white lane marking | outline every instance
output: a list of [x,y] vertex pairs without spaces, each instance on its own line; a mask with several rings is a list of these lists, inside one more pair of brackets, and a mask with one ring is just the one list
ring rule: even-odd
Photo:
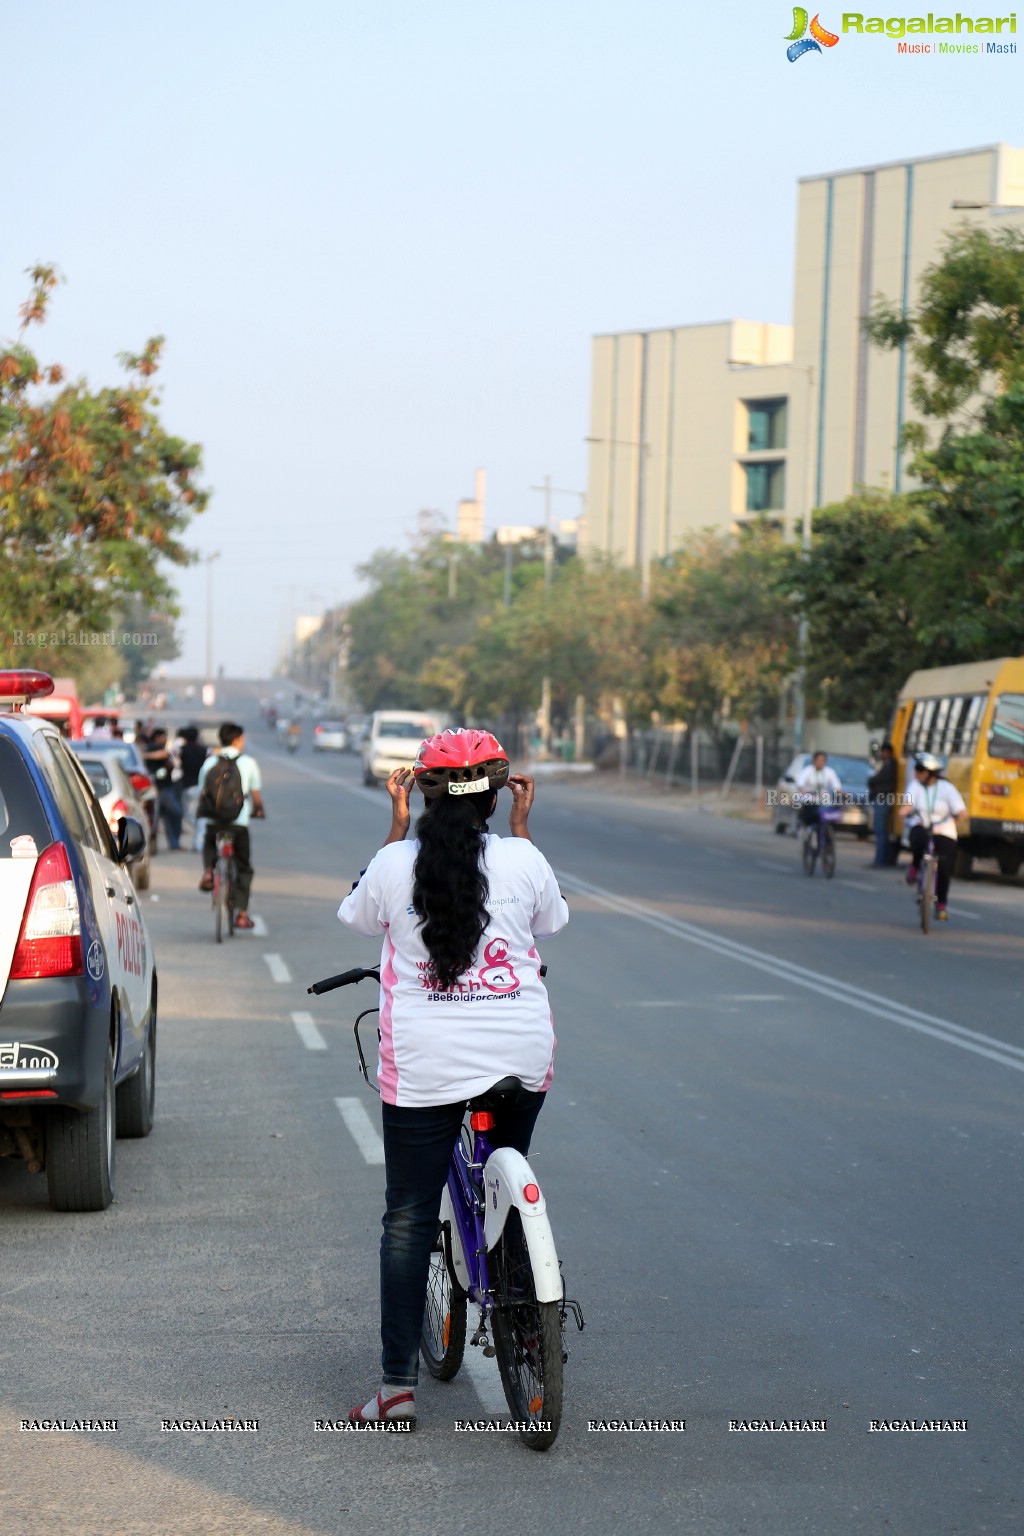
[[963,917],[973,921],[984,921],[983,917],[978,914],[969,911],[962,907],[958,907],[955,913],[956,917]]
[[269,969],[272,979],[276,982],[285,984],[291,982],[291,974],[286,964],[279,954],[273,953],[264,953],[263,958]]
[[865,882],[840,878],[836,883],[847,888],[873,893],[877,888]]
[[336,1098],[335,1103],[344,1122],[363,1156],[366,1163],[370,1165],[383,1165],[385,1160],[383,1143],[372,1123],[363,1105],[359,1100],[350,1098]]
[[271,754],[296,771],[308,777],[331,785],[355,796],[368,799],[378,806],[384,805],[386,798],[383,788],[376,790],[361,786],[352,785],[338,777],[277,754]]
[[776,994],[726,994],[721,997],[721,1001],[754,1003],[769,1002],[783,1002],[792,1000],[784,995]]
[[752,948],[705,929],[665,914],[564,872],[556,871],[556,878],[569,889],[585,894],[614,913],[631,916],[636,920],[729,959],[740,962],[796,985],[880,1018],[927,1035],[1024,1072],[1024,1049],[833,978]]
[[291,1019],[300,1038],[308,1050],[322,1051],[327,1049],[327,1044],[316,1025],[311,1014],[307,1012],[291,1012]]
[[496,1359],[484,1357],[481,1347],[472,1347],[467,1341],[463,1366],[485,1411],[495,1418],[507,1419],[508,1409],[502,1388]]
[[254,925],[252,931],[255,938],[264,938],[268,936],[266,924],[263,918],[254,914],[250,914]]

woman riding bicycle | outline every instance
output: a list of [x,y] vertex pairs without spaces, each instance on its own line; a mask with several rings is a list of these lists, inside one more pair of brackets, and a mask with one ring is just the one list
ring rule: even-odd
[[918,880],[920,867],[931,837],[936,858],[935,909],[938,920],[947,920],[948,895],[957,846],[957,821],[966,815],[966,805],[959,791],[942,776],[945,766],[944,760],[930,753],[918,753],[913,760],[914,776],[906,791],[906,803],[899,810],[900,818],[912,820],[908,835],[911,851],[911,862],[906,875],[907,883],[912,885]]
[[[449,730],[422,743],[413,770],[397,769],[387,781],[393,816],[388,837],[339,909],[340,920],[367,937],[382,935],[379,1074],[386,1170],[386,1203],[380,1254],[382,1385],[377,1395],[349,1415],[357,1423],[389,1418],[415,1421],[415,1389],[429,1266],[450,1159],[468,1101],[508,1075],[523,1083],[518,1100],[496,1110],[492,1146],[512,1146],[525,1156],[551,1078],[554,1043],[551,1014],[534,939],[549,937],[565,926],[569,915],[550,866],[531,841],[527,824],[534,797],[534,781],[525,775],[510,775],[508,756],[490,733],[474,730]],[[501,786],[507,783],[513,795],[508,839],[487,832]],[[410,825],[409,792],[417,784],[427,800],[414,841],[404,842]]]

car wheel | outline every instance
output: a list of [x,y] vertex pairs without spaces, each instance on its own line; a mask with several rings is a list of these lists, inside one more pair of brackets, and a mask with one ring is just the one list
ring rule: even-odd
[[140,1138],[148,1136],[153,1126],[155,1096],[157,1023],[156,991],[154,986],[151,1006],[150,1023],[141,1064],[134,1075],[116,1089],[116,1124],[118,1136],[126,1138]]
[[52,1210],[66,1212],[89,1212],[107,1209],[113,1197],[116,1125],[116,1111],[112,1055],[107,1049],[102,1100],[95,1109],[81,1111],[60,1107],[48,1112],[46,1128],[46,1162],[49,1199]]

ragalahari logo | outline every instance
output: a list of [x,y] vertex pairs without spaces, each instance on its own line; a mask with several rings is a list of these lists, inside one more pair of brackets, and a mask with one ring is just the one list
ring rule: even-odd
[[794,22],[793,29],[786,39],[791,44],[787,49],[787,57],[791,63],[811,51],[821,52],[823,48],[830,48],[835,46],[839,40],[838,36],[826,30],[820,23],[819,15],[815,15],[809,26],[810,36],[805,36],[808,30],[808,13],[805,8],[797,6],[793,9]]

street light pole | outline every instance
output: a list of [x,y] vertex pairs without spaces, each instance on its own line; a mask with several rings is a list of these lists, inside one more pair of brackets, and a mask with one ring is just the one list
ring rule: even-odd
[[220,558],[220,552],[214,552],[204,557],[207,573],[206,636],[206,655],[205,678],[207,686],[213,686],[213,595],[212,566],[215,561]]
[[[552,487],[550,474],[546,474],[542,486],[531,486],[530,491],[543,492],[545,499],[544,550],[544,599],[546,605],[551,589],[554,558],[551,497],[555,494],[582,496],[580,492]],[[540,728],[542,752],[545,759],[550,755],[551,737],[551,684],[549,668],[546,668],[542,681],[542,692],[540,712]]]

